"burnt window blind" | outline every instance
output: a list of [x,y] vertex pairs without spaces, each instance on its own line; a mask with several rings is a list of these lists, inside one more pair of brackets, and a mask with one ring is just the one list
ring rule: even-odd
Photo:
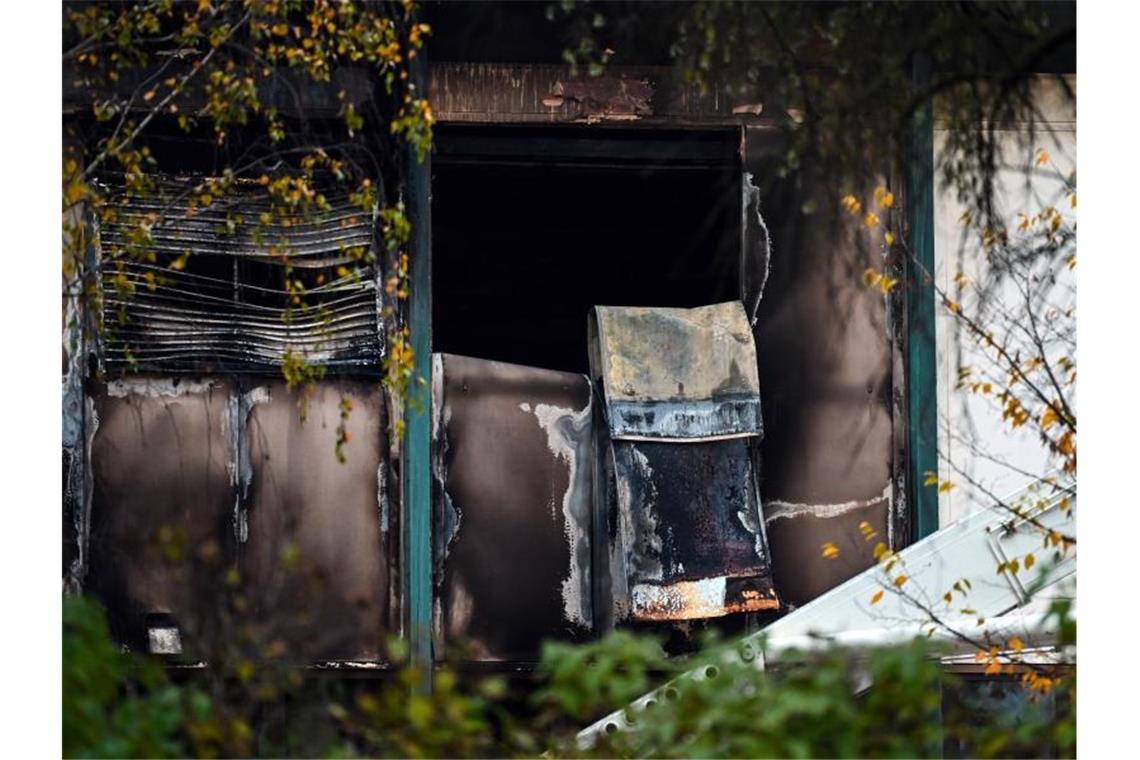
[[112,191],[99,230],[103,333],[102,362],[107,370],[279,372],[288,355],[334,370],[378,371],[384,348],[373,238],[373,215],[351,202],[346,193],[326,195],[327,208],[303,213],[283,213],[260,186],[247,185],[192,210],[169,199],[185,195],[192,182],[165,178],[156,194],[143,197]]

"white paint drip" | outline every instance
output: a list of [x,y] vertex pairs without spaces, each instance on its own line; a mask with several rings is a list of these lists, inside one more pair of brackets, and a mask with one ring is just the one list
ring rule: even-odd
[[271,401],[271,395],[268,386],[258,386],[243,394],[235,394],[229,397],[222,413],[222,433],[230,448],[230,455],[226,461],[226,467],[231,487],[235,489],[233,516],[235,537],[239,543],[245,543],[248,539],[248,515],[242,504],[248,493],[248,489],[252,479],[252,467],[248,437],[242,434],[254,405]]
[[[664,569],[660,559],[663,552],[663,542],[660,534],[656,511],[652,507],[660,502],[653,470],[646,455],[638,448],[630,446],[629,450],[633,457],[634,465],[641,475],[640,481],[649,492],[644,495],[644,502],[636,505],[630,500],[628,490],[624,503],[626,509],[619,509],[620,513],[629,515],[629,539],[627,544],[631,553],[637,545],[638,531],[643,532],[649,547],[647,553],[652,557],[656,558],[654,567],[642,567],[643,572],[640,579],[664,580]],[[634,521],[634,510],[636,510],[637,522]]]
[[[744,208],[747,210],[751,202],[755,202],[756,216],[756,221],[763,232],[763,273],[754,298],[747,298],[748,294],[741,292],[741,299],[744,303],[747,311],[750,325],[755,329],[759,305],[770,273],[771,251],[771,237],[760,210],[760,190],[753,182],[753,175],[745,171],[743,184]],[[741,281],[742,285],[748,281],[745,275],[746,259],[742,258],[741,263]],[[742,231],[742,235],[747,235],[747,227]],[[748,256],[746,250],[741,256]]]
[[520,410],[527,413],[531,413],[532,409],[530,404],[526,402],[521,402],[518,406]]
[[213,380],[195,381],[160,378],[124,378],[107,382],[107,392],[110,397],[123,398],[130,396],[155,397],[166,397],[173,398],[191,394],[206,392],[213,388],[217,381]]
[[828,504],[807,504],[776,500],[764,502],[763,507],[765,522],[769,523],[778,519],[787,519],[804,516],[813,516],[819,518],[834,518],[855,510],[863,509],[881,503],[890,499],[890,483],[888,483],[881,495],[867,500],[854,500],[845,502]]
[[576,560],[576,546],[588,542],[589,536],[574,514],[572,499],[578,477],[578,469],[585,463],[579,462],[572,441],[563,431],[568,430],[581,434],[591,422],[592,409],[589,403],[580,411],[546,404],[535,404],[533,413],[539,425],[547,435],[547,447],[555,457],[566,462],[569,467],[568,483],[562,499],[565,535],[569,549],[570,562],[569,573],[562,583],[562,594],[565,619],[584,625],[590,624],[583,609],[587,599],[583,594],[587,582]]

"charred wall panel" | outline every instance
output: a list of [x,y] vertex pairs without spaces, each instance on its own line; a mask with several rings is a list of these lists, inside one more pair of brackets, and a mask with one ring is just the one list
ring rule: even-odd
[[191,643],[211,626],[217,603],[216,587],[233,524],[234,499],[230,473],[228,401],[232,394],[232,384],[222,381],[131,380],[99,387],[93,395],[93,433],[90,451],[93,481],[90,574],[89,589],[106,604],[115,635],[133,648],[147,649],[147,615],[170,615],[183,630]]
[[[279,381],[245,392],[247,415],[245,429],[249,462],[248,539],[241,550],[242,570],[250,586],[254,614],[269,635],[286,643],[292,655],[307,660],[373,660],[379,657],[381,641],[388,629],[389,582],[386,478],[388,434],[383,390],[376,382],[322,381],[307,393],[291,392]],[[338,427],[343,424],[348,439],[341,449],[344,461],[337,459]]]
[[[795,181],[764,182],[783,158],[780,146],[761,130],[747,130],[746,167],[762,190],[761,207],[773,240],[770,275],[759,307],[756,334],[766,431],[761,448],[765,474],[762,491],[777,586],[785,601],[800,606],[873,562],[857,524],[868,520],[882,541],[900,545],[896,529],[904,493],[892,477],[893,467],[906,453],[895,448],[899,404],[904,392],[892,379],[897,292],[887,297],[862,282],[866,268],[885,269],[881,233],[865,230],[858,219],[839,208],[840,189],[830,185],[828,175],[805,170]],[[828,541],[844,547],[851,537],[859,544],[834,561],[821,557],[821,546]]]
[[590,382],[585,376],[438,353],[434,362],[434,512],[437,656],[482,661],[535,661],[543,638],[575,639],[590,631],[592,618],[590,549],[589,545],[593,450]]
[[[873,548],[879,541],[886,543],[885,525],[888,519],[889,498],[884,498],[847,509],[841,508],[829,513],[815,505],[799,510],[793,507],[775,509],[770,505],[766,507],[767,533],[772,546],[773,572],[782,594],[800,606],[875,563]],[[821,547],[824,542],[834,543],[840,552],[834,559],[822,559]],[[860,528],[862,521],[870,524],[877,535],[865,538]]]

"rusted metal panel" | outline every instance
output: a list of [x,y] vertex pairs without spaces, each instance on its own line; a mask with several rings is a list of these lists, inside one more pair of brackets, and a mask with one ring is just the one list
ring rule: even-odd
[[433,367],[433,435],[435,570],[436,597],[434,617],[436,656],[479,661],[535,661],[544,638],[577,639],[591,632],[592,622],[590,529],[591,525],[593,448],[592,389],[586,376],[439,353]]
[[[386,528],[387,504],[386,479],[388,437],[385,398],[379,383],[344,381],[320,381],[309,392],[289,391],[283,382],[275,382],[246,391],[244,434],[249,465],[248,538],[241,548],[241,569],[250,589],[253,618],[274,638],[281,638],[292,656],[309,662],[324,660],[376,660],[380,657],[382,638],[389,629],[389,538]],[[343,462],[337,458],[337,439],[342,434],[348,441],[342,446]]]
[[600,76],[572,75],[567,67],[555,65],[439,62],[431,65],[429,91],[434,113],[441,123],[603,123],[618,122],[731,124],[756,123],[763,108],[747,95],[735,100],[725,96],[717,86],[702,94],[698,87],[681,82],[670,66],[609,66]]
[[596,306],[591,324],[591,361],[604,386],[610,434],[613,438],[688,439],[738,435],[755,436],[762,431],[756,351],[748,320],[740,301],[689,309]]
[[[277,370],[287,350],[332,368],[374,368],[383,353],[375,269],[368,261],[373,242],[373,214],[354,206],[343,193],[328,196],[329,209],[309,216],[261,223],[261,216],[272,211],[269,196],[256,184],[238,185],[232,194],[216,198],[210,206],[187,211],[178,200],[193,186],[189,180],[163,177],[153,197],[133,197],[118,191],[112,193],[112,209],[98,230],[103,292],[104,366],[137,370]],[[140,247],[140,230],[147,237]]]
[[228,401],[234,389],[230,383],[220,380],[130,380],[101,385],[93,394],[90,450],[93,490],[89,589],[105,603],[117,639],[144,652],[148,646],[148,615],[169,615],[194,643],[200,633],[210,630],[218,607],[215,581],[219,575],[207,572],[207,566],[217,567],[226,553],[232,528],[233,490],[230,471]]
[[604,391],[605,432],[603,436],[606,503],[598,504],[598,519],[609,522],[608,544],[607,576],[600,584],[607,594],[613,620],[682,620],[780,608],[772,579],[759,495],[756,447],[762,433],[756,353],[749,323],[741,301],[691,309],[596,307],[590,322],[591,369]]

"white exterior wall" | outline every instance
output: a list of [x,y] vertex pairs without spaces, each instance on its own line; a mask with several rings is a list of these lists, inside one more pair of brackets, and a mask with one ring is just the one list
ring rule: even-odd
[[[936,334],[940,478],[954,482],[957,486],[939,496],[939,522],[943,526],[991,503],[985,491],[1002,498],[1020,489],[1032,479],[1029,474],[1044,475],[1053,467],[1031,424],[1014,431],[1002,419],[998,401],[956,389],[960,365],[980,368],[988,364],[980,349],[936,295]],[[1055,80],[1041,80],[1035,100],[1050,129],[1038,128],[1034,142],[1026,144],[1027,133],[1011,130],[1000,134],[1008,167],[999,176],[999,200],[1012,236],[1018,211],[1032,215],[1051,205],[1073,220],[1077,210],[1070,208],[1059,173],[1064,177],[1076,168],[1076,106],[1068,100]],[[960,218],[965,208],[957,202],[954,191],[935,185],[935,286],[948,294],[956,294],[955,275],[961,270],[972,284],[985,274],[985,256],[976,235],[967,238]],[[1070,302],[1057,304],[1062,310],[1075,305],[1075,273],[1065,270],[1061,273]],[[934,137],[935,163],[945,147],[946,134],[936,121]],[[1034,167],[1034,160],[1038,147],[1048,151],[1055,167]],[[1018,303],[1017,289],[1009,283],[1001,293],[1002,303]],[[970,284],[961,300],[965,313],[971,314]],[[1069,85],[1076,91],[1074,76]]]

